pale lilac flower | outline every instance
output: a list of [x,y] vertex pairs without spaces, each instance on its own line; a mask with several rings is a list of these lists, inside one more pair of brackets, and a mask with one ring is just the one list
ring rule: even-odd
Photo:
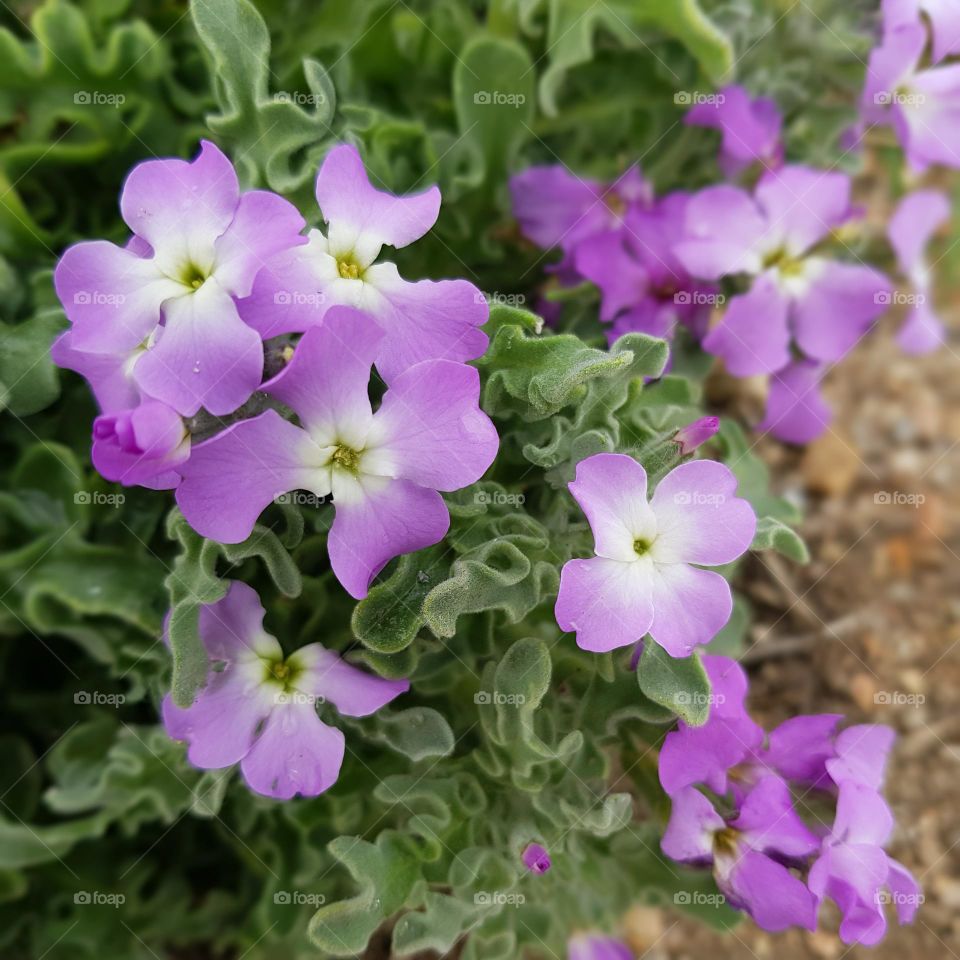
[[53,342],[50,352],[52,360],[57,366],[74,371],[85,378],[98,403],[102,414],[128,409],[137,405],[141,395],[133,377],[133,368],[146,348],[142,346],[99,353],[78,350],[73,347],[73,331],[68,329]]
[[780,167],[783,161],[783,149],[780,140],[782,117],[775,102],[768,98],[752,98],[744,88],[738,85],[731,85],[721,89],[716,96],[695,104],[684,117],[684,124],[712,128],[721,132],[722,138],[719,160],[720,167],[728,177],[734,176],[756,161],[770,168]]
[[920,64],[927,44],[926,27],[920,22],[886,30],[882,42],[871,52],[861,107],[864,118],[871,122],[892,124],[909,163],[915,171],[921,172],[933,163],[960,168],[960,64],[922,68]]
[[698,447],[712,438],[718,431],[720,422],[719,417],[713,416],[701,418],[686,425],[678,430],[673,439],[680,446],[680,456],[685,457],[691,455]]
[[860,338],[889,303],[890,281],[871,267],[839,262],[818,254],[814,248],[851,215],[849,176],[789,165],[778,171],[769,171],[760,179],[753,196],[732,186],[709,187],[691,198],[687,207],[687,239],[675,247],[679,259],[692,274],[712,281],[729,274],[747,274],[754,278],[749,292],[732,298],[720,323],[703,339],[704,348],[721,357],[732,374],[746,376],[780,371],[791,362],[791,342],[795,343],[806,357],[823,362],[839,360]]
[[883,847],[892,832],[893,818],[888,806],[875,788],[852,780],[840,783],[835,820],[831,833],[824,841],[821,854],[810,869],[808,881],[811,892],[821,901],[826,898],[834,900],[843,915],[839,936],[847,944],[859,943],[869,946],[878,943],[886,932],[885,903],[893,902],[900,924],[911,923],[922,898],[920,888],[908,870],[884,851]]
[[635,643],[648,634],[674,657],[688,656],[697,645],[707,643],[728,621],[733,603],[728,583],[720,574],[700,568],[729,563],[741,555],[751,544],[757,520],[749,503],[734,496],[737,480],[726,466],[712,461],[692,461],[676,467],[660,481],[652,499],[648,503],[646,471],[637,461],[627,455],[601,453],[580,461],[570,491],[587,516],[594,536],[596,557],[575,559],[564,564],[555,611],[558,624],[565,631],[576,631],[578,646],[599,653]]
[[703,655],[702,662],[711,683],[711,703],[707,722],[697,728],[679,720],[677,729],[667,734],[660,752],[659,765],[660,782],[667,794],[672,796],[693,785],[704,784],[718,794],[726,794],[730,769],[752,758],[764,742],[764,731],[752,719],[744,706],[749,682],[741,666],[730,658],[714,655]]
[[170,737],[188,742],[188,761],[202,769],[219,769],[239,763],[245,780],[253,791],[277,799],[316,796],[331,787],[338,777],[344,754],[344,733],[318,719],[317,704],[330,701],[341,715],[357,717],[370,715],[410,688],[408,680],[385,680],[350,665],[318,643],[312,643],[285,657],[278,641],[263,629],[264,610],[256,592],[242,582],[232,581],[223,600],[200,608],[199,632],[212,666],[205,686],[189,709],[176,706],[169,695],[163,700],[163,722]]
[[932,308],[933,285],[931,272],[924,256],[925,247],[937,229],[950,220],[951,211],[949,199],[945,194],[934,190],[919,190],[904,196],[891,218],[888,227],[888,236],[896,254],[900,271],[909,281],[913,299],[908,316],[897,336],[897,341],[904,351],[911,354],[922,354],[936,349],[945,339],[944,326]]
[[928,18],[931,29],[933,62],[938,63],[950,55],[960,53],[960,5],[954,0],[883,0],[882,8],[883,12],[884,30],[888,31],[906,26],[915,26],[922,23],[922,14]]
[[178,470],[189,457],[191,444],[190,435],[182,418],[174,409],[159,401],[145,400],[134,408],[97,417],[93,427],[93,444],[91,456],[94,467],[107,479],[127,486],[140,485],[154,489],[170,489],[176,487],[180,480]]
[[228,414],[243,404],[261,382],[264,349],[259,334],[241,321],[234,301],[249,294],[256,274],[267,258],[302,241],[303,219],[294,207],[281,197],[265,191],[241,192],[230,160],[210,142],[202,141],[200,154],[191,162],[174,159],[147,161],[134,168],[125,181],[120,203],[122,217],[135,236],[126,248],[104,241],[81,242],[66,250],[55,271],[55,287],[71,324],[70,350],[117,357],[144,348],[130,374],[142,393],[192,417],[202,406],[214,414]]
[[542,874],[548,871],[552,867],[551,859],[547,850],[541,844],[532,842],[525,847],[522,853],[521,858],[524,865],[529,871],[538,874]]
[[567,960],[634,960],[634,955],[626,945],[621,941],[594,933],[575,934],[568,942]]
[[392,558],[439,542],[449,527],[449,514],[439,490],[453,491],[479,480],[496,455],[499,441],[494,426],[479,407],[479,375],[474,368],[448,360],[423,361],[394,379],[375,414],[367,392],[373,361],[381,353],[385,335],[367,315],[343,306],[329,312],[324,324],[305,333],[287,367],[261,389],[297,413],[301,426],[296,426],[272,410],[233,425],[211,439],[194,447],[177,491],[177,501],[188,522],[204,536],[232,544],[250,535],[259,514],[280,495],[297,489],[306,489],[322,500],[332,495],[336,513],[327,541],[332,571],[355,599],[365,596],[371,580]]
[[482,293],[466,279],[406,282],[391,262],[374,263],[384,245],[403,248],[426,234],[437,220],[441,199],[437,186],[412,196],[400,197],[374,189],[369,180],[357,149],[341,144],[327,154],[316,179],[316,198],[328,227],[327,235],[312,229],[305,245],[279,254],[257,278],[252,295],[240,305],[241,316],[266,339],[284,333],[305,331],[321,323],[330,309],[341,304],[368,312],[385,333],[375,363],[381,376],[390,383],[416,362],[436,358],[465,361],[481,356],[489,340],[479,328],[488,318],[488,306]]
[[731,905],[748,913],[758,925],[769,931],[781,931],[794,925],[813,931],[816,925],[816,900],[801,880],[789,871],[787,864],[801,861],[819,849],[819,841],[795,812],[789,788],[779,776],[767,775],[759,780],[742,799],[734,816],[724,818],[705,795],[695,788],[688,787],[673,795],[670,819],[661,842],[664,853],[675,860],[693,865],[712,865],[717,884]]
[[832,412],[821,394],[821,385],[824,369],[822,365],[812,361],[799,359],[794,361],[770,375],[765,416],[757,426],[756,430],[769,432],[781,440],[795,444],[805,444],[819,436],[826,430],[832,420]]

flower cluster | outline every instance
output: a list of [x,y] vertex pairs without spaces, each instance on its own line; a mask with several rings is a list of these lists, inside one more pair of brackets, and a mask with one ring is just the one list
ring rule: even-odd
[[[670,819],[662,840],[662,851],[678,862],[711,868],[727,903],[748,913],[760,926],[775,932],[794,926],[815,930],[818,907],[826,898],[835,901],[843,916],[839,934],[845,943],[876,944],[886,932],[885,904],[894,903],[900,923],[910,923],[923,896],[911,874],[883,850],[893,828],[893,817],[880,791],[894,732],[883,726],[861,725],[839,730],[839,715],[799,716],[786,721],[767,735],[746,712],[747,678],[740,665],[723,656],[704,656],[703,661],[711,680],[713,706],[707,724],[695,728],[680,722],[678,729],[667,735],[660,753],[660,783],[673,801]],[[833,827],[821,825],[823,812],[833,805]]]
[[[391,263],[374,263],[384,245],[403,247],[427,233],[439,215],[440,195],[436,187],[410,197],[395,197],[371,186],[356,148],[339,145],[328,154],[317,176],[316,196],[329,230],[303,236],[304,220],[289,202],[267,191],[240,191],[233,165],[215,146],[204,141],[197,159],[147,161],[131,171],[121,195],[121,212],[133,235],[124,248],[102,240],[69,247],[56,267],[56,289],[72,326],[52,347],[54,360],[88,379],[102,412],[94,424],[93,463],[108,480],[174,489],[182,512],[199,533],[226,543],[244,540],[267,504],[298,488],[337,504],[329,542],[331,567],[352,596],[363,597],[371,580],[390,559],[440,541],[450,520],[439,491],[454,491],[480,478],[499,447],[496,430],[479,408],[479,376],[463,362],[483,354],[488,338],[478,327],[488,318],[485,298],[466,280],[406,282]],[[285,338],[279,354],[287,361],[281,372],[264,384],[265,342],[294,333],[304,334],[295,347]],[[193,439],[193,418],[202,410],[219,417],[233,413],[236,421],[198,443]],[[369,387],[373,368],[390,385],[374,415]],[[245,420],[243,408],[255,392],[276,406]]]

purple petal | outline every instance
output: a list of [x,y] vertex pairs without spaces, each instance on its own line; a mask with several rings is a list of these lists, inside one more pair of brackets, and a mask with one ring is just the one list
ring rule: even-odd
[[892,858],[888,858],[889,870],[887,881],[897,913],[898,921],[902,924],[908,924],[912,922],[919,906],[923,901],[922,889],[907,868]]
[[907,132],[906,148],[908,156],[917,168],[922,169],[928,164],[937,163],[956,168],[960,164],[960,63],[917,72],[911,79],[909,88],[913,101],[895,103],[892,110],[899,121],[900,133]]
[[837,736],[835,747],[837,756],[826,763],[830,775],[838,785],[849,779],[878,790],[883,782],[887,759],[895,738],[895,733],[891,728],[881,725],[855,725],[844,730]]
[[265,633],[263,626],[265,611],[256,591],[241,581],[231,581],[225,596],[216,603],[200,606],[199,633],[210,660],[221,660],[229,663],[247,660],[252,652],[261,658],[275,659],[283,654],[275,638]]
[[847,780],[840,783],[832,835],[839,842],[852,845],[871,845],[879,847],[886,843],[892,832],[894,824],[893,816],[887,803],[877,790],[862,783]]
[[210,277],[198,290],[166,301],[163,312],[165,323],[156,344],[141,357],[134,369],[134,378],[144,392],[168,404],[185,416],[193,416],[202,406],[215,415],[231,413],[244,403],[261,383],[264,356],[260,336],[240,320],[233,301],[214,279]]
[[850,201],[851,181],[849,176],[839,172],[818,170],[801,166],[786,166],[779,170],[767,172],[758,183],[755,193],[756,199],[767,215],[772,236],[781,237],[787,254],[798,257],[828,235],[833,228],[847,219],[851,213]]
[[757,851],[772,853],[791,858],[802,858],[820,849],[820,841],[807,827],[796,812],[790,790],[785,782],[778,776],[766,775],[748,792],[737,818],[730,825],[743,833],[742,842]]
[[713,834],[727,826],[722,817],[718,814],[710,800],[696,788],[689,787],[678,792],[671,797],[671,812],[669,821],[661,841],[661,849],[667,856],[676,861],[693,863],[713,861]]
[[427,488],[448,491],[455,490],[473,483],[483,475],[496,456],[499,440],[495,426],[479,408],[480,378],[475,368],[445,360],[433,360],[420,363],[408,369],[393,381],[374,417],[363,459],[363,472],[392,477],[402,477]]
[[651,598],[654,610],[654,618],[649,630],[651,637],[673,657],[687,657],[699,645],[708,643],[728,621],[732,610],[732,596],[728,582],[719,574],[682,563],[653,563],[654,575],[651,584]]
[[841,715],[831,714],[792,717],[770,732],[768,746],[763,756],[764,762],[775,769],[786,779],[822,787],[830,782],[824,763],[834,756],[834,738],[837,724],[843,719]]
[[656,534],[651,553],[657,564],[692,563],[714,566],[732,562],[750,547],[756,528],[756,516],[748,501],[735,496],[737,479],[729,468],[715,461],[695,460],[677,466],[659,482],[649,505],[656,518]]
[[720,323],[709,332],[703,340],[704,349],[722,359],[730,372],[739,377],[768,373],[782,368],[790,362],[790,335],[787,322],[788,302],[771,270],[756,278],[749,292],[732,298]]
[[862,113],[867,120],[873,122],[883,122],[888,113],[892,95],[910,79],[923,52],[927,41],[925,28],[922,24],[916,23],[885,32],[882,43],[872,50],[869,58],[862,101]]
[[568,943],[567,960],[633,960],[633,954],[623,942],[610,938],[589,934],[583,934],[572,937]]
[[261,389],[292,409],[317,443],[323,445],[345,444],[359,451],[365,445],[372,421],[372,415],[368,392],[372,363],[382,340],[382,333],[371,319],[359,311],[344,307],[337,307],[330,310],[322,326],[307,331],[298,344],[292,358],[285,368]]
[[685,224],[687,239],[676,245],[673,251],[690,275],[715,281],[725,275],[743,272],[758,274],[762,268],[763,241],[767,233],[767,221],[751,197],[739,188],[723,185],[704,189],[690,198],[686,207]]
[[912,307],[896,336],[896,342],[905,353],[912,355],[922,355],[933,351],[942,346],[946,339],[946,330],[942,321],[925,301]]
[[594,537],[596,553],[602,557],[629,562],[638,559],[634,544],[637,539],[651,541],[657,531],[655,518],[647,500],[647,477],[643,466],[631,457],[623,454],[600,453],[584,459],[577,464],[575,480],[569,484],[570,492],[587,517]]
[[651,296],[644,296],[633,308],[622,313],[616,317],[608,331],[608,342],[612,344],[626,333],[637,332],[664,339],[670,339],[678,319],[678,309],[673,301],[664,302]]
[[177,502],[189,524],[202,535],[225,543],[240,543],[249,536],[261,512],[280,495],[296,489],[307,489],[322,499],[330,494],[330,471],[321,467],[329,459],[304,431],[285,420],[272,409],[255,418],[239,422],[212,438],[193,447],[190,459],[180,468],[183,478],[177,490]]
[[576,632],[577,646],[593,652],[604,652],[637,642],[648,632],[654,617],[650,598],[651,564],[640,561],[622,562],[602,557],[569,560],[562,568],[555,613],[558,625],[565,632]]
[[139,346],[159,324],[161,304],[166,298],[184,293],[184,287],[160,273],[155,263],[105,241],[93,241],[76,244],[67,249],[58,263],[54,275],[56,292],[72,325],[71,344],[74,349],[108,353],[130,351]]
[[960,53],[960,8],[954,0],[921,0],[921,7],[930,20],[933,37],[933,62],[937,63],[949,55]]
[[881,848],[870,845],[843,845],[824,848],[824,852],[811,868],[808,877],[808,884],[812,893],[821,901],[827,897],[834,900],[843,915],[840,931],[841,938],[846,944],[859,943],[873,945],[881,940],[886,930],[886,923],[879,893],[889,874],[888,858]]
[[759,99],[754,101],[742,86],[730,85],[721,89],[716,100],[699,103],[689,110],[684,119],[685,124],[707,127],[722,131],[722,155],[734,162],[736,168],[741,169],[753,161],[771,159],[776,155],[782,119],[773,101]]
[[364,276],[364,285],[369,284],[383,299],[369,310],[386,333],[376,362],[379,373],[389,383],[402,372],[420,361],[431,359],[466,361],[480,357],[488,347],[488,336],[478,328],[488,320],[489,310],[485,297],[474,285],[465,280],[421,280],[413,283],[403,280],[392,263],[379,263],[368,269]]
[[770,378],[766,414],[756,429],[760,432],[768,432],[784,442],[804,445],[819,436],[826,430],[832,419],[832,411],[823,398],[820,389],[822,369],[818,364],[809,361],[799,360],[772,374]]
[[325,221],[331,226],[328,235],[332,248],[345,253],[355,251],[364,261],[372,250],[374,257],[382,244],[403,248],[429,232],[437,218],[441,201],[440,191],[435,185],[420,194],[402,197],[377,190],[371,185],[357,149],[349,145],[339,145],[330,151],[325,158],[316,180],[316,197]]
[[521,858],[524,865],[530,872],[541,875],[547,872],[551,867],[551,860],[548,851],[541,844],[535,843],[529,843],[522,852]]
[[601,321],[610,321],[623,310],[637,303],[645,294],[649,285],[647,272],[627,250],[622,233],[618,231],[600,234],[583,241],[577,246],[574,257],[576,270],[599,288],[602,298],[600,316]]
[[727,877],[718,876],[718,884],[734,905],[744,908],[759,926],[770,932],[778,932],[793,926],[798,926],[811,931],[816,928],[816,900],[804,884],[783,865],[758,852],[745,850],[731,867]]
[[305,797],[316,796],[331,787],[337,780],[344,755],[345,741],[341,731],[325,724],[318,717],[312,704],[295,702],[281,704],[272,712],[257,740],[241,762],[241,769],[248,785],[257,793],[277,799],[289,799],[298,794]]
[[122,218],[136,235],[150,244],[153,251],[153,263],[169,276],[175,276],[191,265],[203,269],[213,267],[215,241],[226,231],[234,217],[239,200],[239,185],[235,171],[228,158],[212,143],[202,140],[200,154],[191,162],[175,159],[152,160],[141,163],[132,170],[125,181],[120,201]]
[[935,232],[950,220],[951,209],[948,195],[936,190],[915,190],[900,201],[888,224],[888,236],[896,254],[900,270],[910,276],[916,268],[922,264],[924,250]]
[[358,717],[371,715],[409,689],[409,680],[387,680],[346,663],[338,654],[324,648],[318,643],[313,643],[297,650],[288,660],[291,665],[303,667],[304,673],[295,680],[296,689],[315,697],[320,697],[334,704],[341,714]]
[[103,353],[92,353],[73,349],[73,330],[67,330],[58,337],[51,346],[51,357],[56,366],[74,371],[86,379],[103,413],[109,413],[131,408],[139,402],[139,394],[131,375],[133,364],[140,355],[140,350]]
[[272,256],[305,243],[307,239],[300,234],[306,223],[298,210],[282,197],[267,191],[255,190],[243,194],[240,198],[232,221],[224,234],[216,241],[214,274],[221,287],[236,297],[247,297],[251,292],[257,273]]
[[795,300],[793,310],[795,337],[800,347],[810,358],[823,361],[838,361],[864,336],[876,318],[886,311],[890,303],[891,284],[887,277],[870,267],[821,259],[817,264],[805,294]]
[[336,516],[328,538],[328,550],[333,571],[348,593],[356,599],[365,597],[372,580],[392,558],[424,548],[440,541],[449,529],[449,516],[447,508],[439,494],[402,479],[393,480],[361,475],[347,498],[334,489]]

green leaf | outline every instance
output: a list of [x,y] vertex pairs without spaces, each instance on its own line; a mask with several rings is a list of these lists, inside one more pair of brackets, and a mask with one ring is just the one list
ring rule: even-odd
[[708,720],[711,688],[709,680],[697,654],[684,658],[672,658],[659,644],[647,639],[637,669],[637,677],[641,691],[654,702],[670,710],[691,726],[701,726]]
[[393,749],[416,761],[434,757],[447,756],[453,752],[455,739],[449,724],[440,713],[433,709],[425,707],[414,707],[401,711],[379,711],[376,717],[376,733]]
[[43,310],[32,318],[16,325],[0,324],[0,409],[6,409],[18,416],[25,416],[38,412],[51,404],[59,395],[59,384],[57,374],[49,355],[50,344],[65,325],[63,313],[58,309]]
[[773,549],[798,563],[803,564],[809,562],[810,556],[805,543],[796,531],[776,518],[767,516],[759,519],[751,550],[764,550]]

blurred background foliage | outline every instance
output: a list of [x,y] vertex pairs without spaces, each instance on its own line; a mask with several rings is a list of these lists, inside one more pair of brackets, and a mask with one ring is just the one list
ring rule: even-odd
[[[813,164],[836,163],[838,135],[850,124],[877,15],[875,3],[820,0],[308,0],[151,0],[9,1],[0,12],[0,470],[0,686],[0,956],[57,958],[405,956],[460,947],[466,960],[559,955],[571,925],[603,925],[636,899],[669,902],[679,879],[657,856],[662,805],[653,753],[671,684],[698,690],[703,672],[677,676],[650,663],[647,686],[609,656],[595,657],[557,640],[551,609],[560,561],[585,548],[585,525],[570,525],[562,488],[576,459],[601,449],[654,450],[663,436],[701,411],[699,383],[672,375],[641,391],[666,361],[664,345],[634,334],[606,352],[593,300],[569,308],[573,337],[540,337],[534,315],[502,305],[493,311],[491,350],[482,362],[485,401],[504,442],[491,478],[450,498],[453,526],[446,543],[395,564],[357,606],[332,582],[323,550],[328,512],[274,507],[249,542],[230,548],[200,541],[160,493],[114,487],[96,477],[87,457],[94,402],[78,377],[52,368],[46,350],[66,323],[52,290],[51,270],[66,244],[88,238],[126,239],[116,200],[126,171],[143,158],[192,154],[201,135],[214,138],[235,161],[244,184],[281,191],[318,223],[311,182],[332,142],[358,143],[374,180],[399,193],[437,181],[445,199],[436,230],[396,257],[406,277],[466,276],[495,299],[535,297],[550,258],[523,241],[510,215],[506,175],[529,164],[562,162],[581,174],[610,179],[637,160],[659,191],[716,180],[716,135],[685,126],[674,93],[735,80],[777,99],[786,116],[788,157]],[[337,788],[315,800],[279,804],[251,795],[232,772],[197,772],[157,724],[158,699],[171,687],[187,700],[205,668],[191,627],[198,603],[218,599],[227,577],[242,578],[262,592],[271,629],[288,649],[317,638],[385,674],[414,675],[416,692],[376,718],[345,720],[350,750]],[[804,560],[791,505],[769,494],[769,479],[739,426],[726,422],[715,450],[736,463],[742,486],[764,520],[756,545]],[[532,838],[563,854],[545,877],[524,875],[516,854]],[[735,651],[750,614],[742,601],[715,649]],[[159,631],[172,601],[178,661],[174,676]],[[475,701],[477,691],[525,698],[523,710]],[[708,906],[704,919],[729,925],[734,914]],[[484,95],[512,97],[512,106],[491,109]],[[901,177],[893,149],[883,170]],[[490,902],[490,891],[511,894],[513,902]]]

